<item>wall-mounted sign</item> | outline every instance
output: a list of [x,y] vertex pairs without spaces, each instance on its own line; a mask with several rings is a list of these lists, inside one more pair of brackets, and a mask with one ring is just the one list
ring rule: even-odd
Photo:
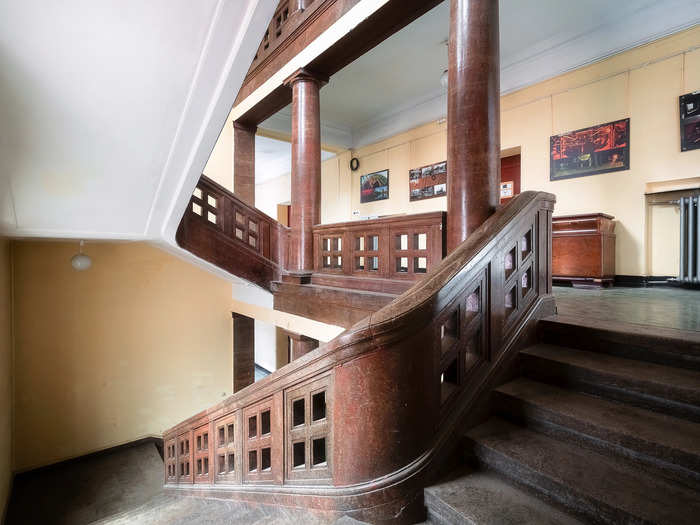
[[500,198],[509,198],[513,197],[513,191],[514,185],[513,181],[505,181],[500,183]]
[[413,169],[409,171],[409,181],[410,201],[422,200],[435,197],[446,196],[446,184],[447,180],[446,167],[446,161],[442,162]]
[[361,203],[367,203],[381,200],[388,199],[389,195],[389,169],[361,176],[360,180],[361,190]]
[[679,97],[680,107],[681,151],[687,151],[700,148],[700,91],[684,95]]
[[550,137],[550,181],[558,180],[629,169],[630,163],[630,119],[628,118]]

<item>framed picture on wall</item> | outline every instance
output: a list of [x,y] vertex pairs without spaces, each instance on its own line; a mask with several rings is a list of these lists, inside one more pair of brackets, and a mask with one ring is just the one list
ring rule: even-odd
[[438,163],[429,165],[414,169],[409,170],[409,189],[410,201],[414,201],[443,196],[446,195],[446,183],[447,181],[446,160]]
[[687,151],[700,148],[700,91],[683,95],[679,97],[680,109],[681,151]]
[[550,180],[553,181],[630,169],[630,119],[628,118],[550,137]]
[[360,203],[367,203],[381,200],[388,199],[389,195],[389,169],[380,171],[361,176],[360,180],[361,192]]

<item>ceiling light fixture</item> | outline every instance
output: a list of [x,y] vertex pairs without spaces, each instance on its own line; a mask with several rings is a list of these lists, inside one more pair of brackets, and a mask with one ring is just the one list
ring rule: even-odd
[[74,269],[78,271],[82,271],[86,270],[90,268],[92,264],[91,258],[87,255],[82,253],[84,242],[82,239],[80,243],[79,253],[75,255],[71,258],[71,264]]

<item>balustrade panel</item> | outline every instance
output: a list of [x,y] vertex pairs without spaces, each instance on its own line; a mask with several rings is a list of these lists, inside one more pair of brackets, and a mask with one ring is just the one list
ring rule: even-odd
[[441,261],[444,253],[443,246],[443,234],[444,212],[431,213],[345,223],[322,225],[314,227],[315,262],[314,270],[319,273],[351,276],[355,277],[403,280],[415,280],[426,274]]
[[271,281],[278,280],[287,260],[288,229],[262,212],[240,200],[232,193],[206,177],[202,176],[192,195],[177,232],[177,241],[180,246],[236,275],[269,289]]

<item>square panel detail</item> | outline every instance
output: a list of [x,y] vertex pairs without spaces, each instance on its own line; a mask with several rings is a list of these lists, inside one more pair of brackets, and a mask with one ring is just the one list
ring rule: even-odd
[[294,400],[293,405],[293,420],[292,424],[294,428],[305,424],[305,398]]
[[520,241],[521,260],[525,260],[529,256],[532,251],[532,230],[528,230],[522,237]]
[[325,391],[323,391],[312,395],[312,421],[318,421],[326,419],[326,406]]
[[408,234],[400,234],[395,236],[396,242],[396,250],[408,250]]
[[406,257],[400,257],[396,258],[396,272],[401,273],[407,273],[408,271],[408,258]]
[[505,305],[505,318],[507,319],[517,308],[516,288],[514,285],[505,295],[504,299]]
[[325,466],[326,464],[326,441],[325,437],[321,437],[323,438],[313,439],[312,444],[312,467]]
[[444,354],[451,350],[459,340],[460,336],[460,310],[459,305],[450,315],[446,321],[441,326],[440,334],[441,340],[441,353]]
[[533,284],[532,279],[532,267],[530,266],[523,272],[520,278],[520,283],[521,287],[522,297],[525,297],[532,288]]
[[299,442],[293,443],[293,458],[292,465],[294,469],[301,468],[305,468],[305,444],[304,440]]
[[517,264],[515,247],[505,254],[504,259],[504,265],[505,279],[507,280],[513,273],[516,269]]
[[379,236],[377,235],[371,235],[367,237],[368,245],[368,251],[378,251],[379,249]]
[[414,243],[414,250],[427,250],[427,233],[417,233],[413,235]]
[[414,273],[427,273],[427,257],[414,257]]

